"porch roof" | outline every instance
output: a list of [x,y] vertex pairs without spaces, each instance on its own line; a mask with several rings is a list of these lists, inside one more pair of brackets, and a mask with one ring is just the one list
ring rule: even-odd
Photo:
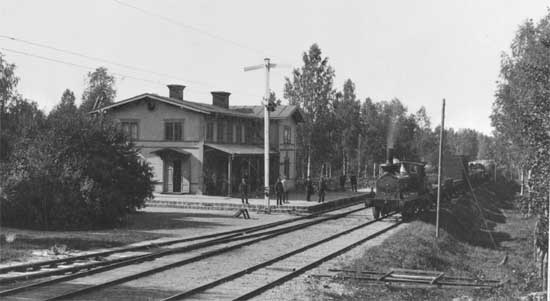
[[[213,144],[209,143],[204,145],[231,155],[264,155],[264,148],[254,145],[230,144]],[[270,154],[277,154],[277,151],[270,150]]]
[[153,153],[157,155],[162,156],[166,154],[172,154],[182,156],[186,156],[190,155],[190,153],[182,149],[174,148],[161,148],[150,153]]

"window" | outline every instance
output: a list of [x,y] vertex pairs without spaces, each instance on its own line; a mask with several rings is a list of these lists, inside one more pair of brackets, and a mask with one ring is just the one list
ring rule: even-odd
[[233,125],[229,120],[227,123],[227,137],[226,141],[229,143],[233,143]]
[[183,121],[165,121],[165,140],[174,141],[183,141]]
[[246,143],[246,136],[247,132],[246,127],[243,123],[241,126],[242,131],[241,132],[241,143]]
[[224,128],[223,121],[218,121],[217,124],[217,142],[223,142],[224,140]]
[[136,121],[125,121],[121,122],[121,128],[124,134],[131,140],[138,140],[139,136],[139,129],[138,122]]
[[236,126],[236,143],[240,143],[244,142],[242,141],[243,137],[242,132],[242,124],[240,123],[239,122]]
[[253,144],[253,128],[250,124],[246,124],[249,126],[247,127],[243,127],[243,131],[244,139],[243,143]]
[[206,126],[206,140],[209,141],[213,141],[214,139],[214,123],[212,122],[208,122]]
[[289,126],[285,126],[283,132],[283,144],[291,144],[291,128]]

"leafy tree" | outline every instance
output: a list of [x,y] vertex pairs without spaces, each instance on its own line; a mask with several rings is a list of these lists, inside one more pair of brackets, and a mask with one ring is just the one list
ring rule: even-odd
[[[530,192],[527,198],[529,205],[538,217],[538,222],[535,230],[536,244],[537,248],[542,251],[542,256],[548,253],[548,206],[550,200],[550,71],[550,9],[537,25],[531,19],[520,26],[512,43],[510,54],[504,54],[501,64],[500,78],[493,107],[492,122],[506,149],[513,162],[517,162],[520,167],[530,170],[531,174],[529,181]],[[546,267],[541,263],[541,272],[544,276]]]
[[110,75],[105,67],[99,67],[94,71],[88,73],[87,86],[83,93],[82,100],[79,110],[84,113],[87,113],[96,108],[102,107],[113,103],[116,96],[115,84],[115,80],[114,76]]
[[1,203],[2,224],[18,226],[49,228],[92,228],[112,225],[129,212],[143,206],[146,199],[151,197],[153,188],[151,180],[152,174],[150,166],[139,158],[138,152],[132,143],[128,143],[126,136],[112,125],[78,115],[72,115],[65,118],[63,123],[57,123],[55,127],[48,127],[35,139],[23,139],[18,142],[8,165],[6,181],[2,184],[5,197]]
[[331,125],[332,115],[330,108],[335,96],[335,92],[333,88],[334,70],[328,63],[328,57],[322,57],[321,50],[317,44],[313,44],[310,48],[308,52],[303,54],[303,61],[304,65],[300,68],[294,69],[292,73],[292,78],[285,78],[284,98],[288,100],[290,105],[297,105],[301,110],[304,116],[305,122],[298,125],[297,134],[297,138],[299,149],[298,160],[308,161],[308,157],[315,171],[322,163],[327,162],[331,155],[330,137],[334,135],[334,130]]
[[74,93],[68,90],[64,92],[60,102],[52,111],[47,119],[36,103],[16,94],[15,89],[17,79],[13,72],[14,66],[1,61],[2,70],[0,79],[3,110],[2,115],[0,171],[0,220],[3,225],[49,228],[72,228],[105,226],[115,223],[129,211],[143,206],[145,200],[151,196],[153,188],[151,180],[152,175],[150,166],[141,160],[134,145],[128,142],[126,136],[112,125],[106,122],[86,117],[76,109]]
[[438,161],[438,156],[439,134],[434,131],[432,131],[430,118],[428,116],[426,110],[423,105],[414,115],[413,117],[417,127],[413,137],[415,151],[417,154],[420,161],[434,163]]
[[6,111],[3,115],[3,121],[1,145],[1,154],[0,161],[4,161],[9,160],[15,145],[22,139],[33,139],[40,135],[40,131],[45,124],[45,114],[40,110],[35,102],[25,99],[19,95],[16,96],[12,97],[5,109]]
[[9,154],[9,144],[11,132],[6,130],[8,123],[5,116],[6,108],[14,96],[16,87],[19,79],[14,75],[15,65],[9,63],[4,59],[2,54],[0,52],[0,161],[6,160]]
[[361,156],[363,161],[371,164],[377,162],[382,162],[385,157],[385,146],[386,138],[381,134],[382,130],[382,123],[380,113],[376,104],[370,98],[366,98],[361,106],[360,117],[360,126],[361,136],[363,139],[361,144],[362,154]]
[[496,148],[495,139],[496,138],[487,136],[479,132],[477,137],[478,143],[478,152],[476,158],[481,160],[493,158],[493,159],[497,157],[496,154]]
[[357,154],[358,140],[360,132],[360,103],[357,99],[355,93],[355,85],[349,78],[344,84],[342,93],[338,93],[336,98],[333,104],[336,133],[333,138],[335,138],[334,144],[340,146],[336,151],[337,166],[342,165],[342,171],[346,172],[348,166],[352,158],[356,157]]
[[48,119],[53,127],[57,123],[61,122],[68,117],[78,114],[80,114],[75,104],[76,99],[74,94],[71,90],[67,89],[63,92],[59,105],[58,103],[48,115]]

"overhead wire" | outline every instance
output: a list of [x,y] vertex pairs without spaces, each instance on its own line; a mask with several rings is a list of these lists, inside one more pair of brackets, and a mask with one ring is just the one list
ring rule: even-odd
[[129,4],[123,1],[117,0],[111,0],[120,5],[136,10],[142,13],[162,20],[166,22],[171,23],[180,27],[200,33],[209,37],[213,39],[217,39],[233,45],[242,49],[245,49],[261,55],[267,55],[264,51],[224,37],[220,35],[212,33],[198,27],[186,24],[178,20],[173,19],[157,13],[144,9],[140,7]]
[[[57,47],[23,39],[18,38],[11,36],[0,34],[0,38],[9,40],[25,44],[47,49],[88,59],[97,61],[128,69],[145,73],[149,73],[154,74],[158,76],[175,79],[187,83],[193,83],[205,87],[214,87],[215,85],[210,83],[199,81],[179,78],[179,77],[171,74],[159,72],[139,67],[129,65],[102,58],[96,56],[92,56],[78,52],[66,49],[62,49]],[[250,92],[235,90],[233,91],[254,96],[258,95]]]
[[[195,26],[189,25],[177,20],[148,10],[125,2],[120,0],[111,0],[118,4],[138,11],[146,15],[157,18],[185,29],[191,30],[209,37],[215,39],[222,41],[237,47],[243,49],[250,51],[263,56],[264,58],[269,56],[266,51],[241,43],[231,39],[226,38],[218,34],[212,33],[208,31]],[[290,62],[291,60],[287,60]]]
[[[43,60],[57,63],[88,70],[95,70],[95,67],[88,66],[76,63],[66,61],[41,55],[31,53],[23,51],[8,48],[4,47],[0,47],[0,51],[1,50],[17,54],[35,58]],[[109,72],[113,75],[126,79],[126,78],[141,81],[164,86],[165,83],[131,75],[123,73],[117,72]],[[212,92],[207,90],[192,88],[195,90],[207,93]]]
[[[53,58],[48,57],[27,52],[8,48],[0,47],[1,50],[22,55],[36,58],[48,61],[66,65],[80,68],[88,70],[93,70],[96,68],[80,64],[69,62]],[[148,82],[156,84],[162,84],[159,82],[150,80],[129,75],[116,72],[111,72],[113,75],[130,78],[141,81]]]

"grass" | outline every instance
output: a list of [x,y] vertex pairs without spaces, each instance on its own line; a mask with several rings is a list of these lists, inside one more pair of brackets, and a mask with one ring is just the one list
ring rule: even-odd
[[[512,192],[503,185],[490,185],[478,188],[476,192],[487,226],[487,228],[471,195],[466,195],[442,205],[440,238],[435,239],[434,213],[427,214],[387,239],[380,245],[366,250],[361,257],[348,264],[343,268],[357,270],[373,270],[385,272],[392,268],[400,268],[443,271],[450,276],[476,277],[482,279],[496,279],[502,281],[503,285],[495,289],[453,288],[405,288],[355,281],[345,283],[349,293],[344,296],[337,296],[331,293],[325,293],[321,299],[379,300],[448,300],[466,295],[477,299],[505,300],[517,299],[531,292],[540,291],[541,280],[537,276],[532,253],[532,232],[535,223],[535,219],[526,219],[513,207]],[[489,233],[493,235],[494,243]]]
[[117,228],[86,231],[46,231],[22,229],[4,227],[0,228],[0,263],[11,261],[26,261],[33,257],[33,252],[47,253],[51,255],[66,251],[84,251],[102,248],[117,247],[146,240],[150,240],[173,235],[162,231],[198,226],[209,227],[212,223],[197,225],[193,222],[188,221],[186,215],[179,213],[141,212],[137,212],[128,216],[124,223]]
[[[56,255],[71,251],[81,251],[102,248],[108,248],[122,246],[144,240],[156,239],[165,235],[135,231],[121,231],[117,230],[89,232],[85,231],[37,231],[21,230],[10,228],[3,228],[0,237],[0,262],[15,261],[23,261],[27,260],[37,251],[46,252],[50,255]],[[15,239],[9,243],[5,236],[11,236],[15,233]]]
[[[82,231],[47,231],[11,228],[5,227],[0,228],[0,263],[5,263],[9,261],[18,261],[23,262],[31,260],[44,260],[46,257],[33,255],[37,251],[43,255],[52,256],[58,253],[85,251],[101,248],[117,247],[143,241],[166,237],[196,236],[219,229],[238,226],[240,221],[232,217],[231,213],[185,211],[176,209],[152,208],[142,210],[131,214],[117,227],[113,228]],[[11,240],[15,234],[15,239],[11,242],[7,242]],[[249,223],[243,221],[243,226]]]

